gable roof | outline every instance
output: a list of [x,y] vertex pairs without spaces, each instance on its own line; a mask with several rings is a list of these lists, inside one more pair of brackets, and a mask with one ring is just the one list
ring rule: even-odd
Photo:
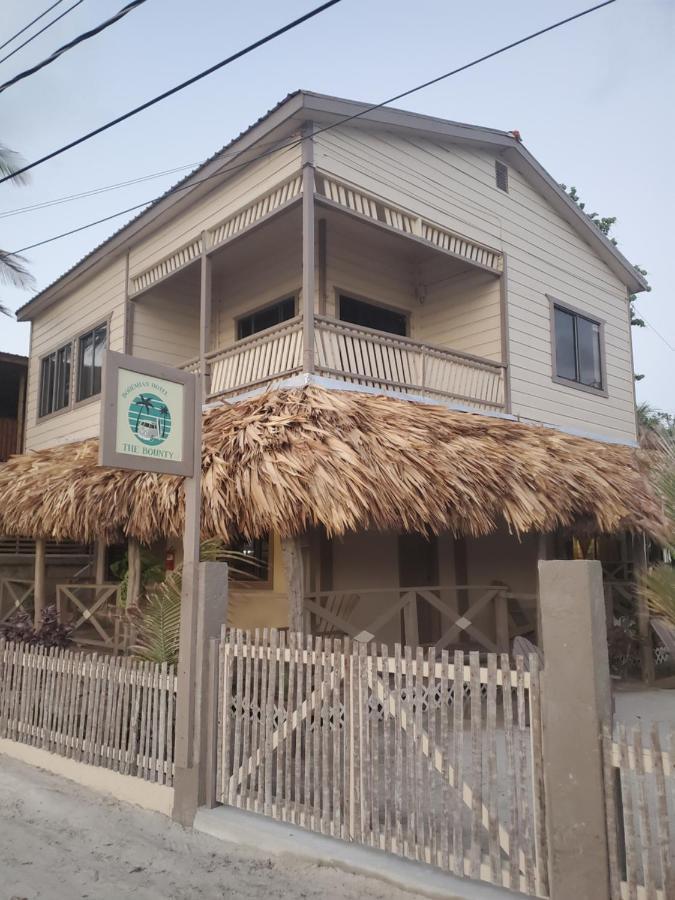
[[15,312],[19,320],[29,319],[56,298],[59,291],[111,255],[124,252],[141,231],[157,225],[158,218],[177,214],[181,206],[191,203],[215,186],[217,177],[226,178],[231,157],[256,155],[257,146],[262,139],[276,133],[280,145],[307,120],[326,127],[339,127],[342,119],[355,127],[376,126],[410,131],[463,144],[477,145],[494,149],[544,196],[559,214],[594,250],[632,293],[647,289],[646,281],[626,258],[567,195],[555,180],[512,133],[453,121],[385,106],[374,108],[370,104],[299,90],[291,93],[225,146],[170,188]]

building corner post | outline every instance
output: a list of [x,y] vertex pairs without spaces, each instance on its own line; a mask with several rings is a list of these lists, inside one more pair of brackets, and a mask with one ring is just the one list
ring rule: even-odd
[[35,543],[34,595],[34,626],[38,628],[42,620],[42,616],[46,603],[46,538],[36,538]]
[[610,900],[609,866],[602,754],[603,729],[611,726],[611,693],[601,564],[589,561],[539,561],[541,624],[544,652],[542,726],[543,759],[550,900],[568,900],[572,897],[591,897],[595,900]]
[[632,536],[633,560],[634,569],[633,576],[637,609],[638,636],[640,649],[641,673],[642,681],[646,684],[652,684],[655,679],[655,668],[653,646],[651,631],[649,606],[639,587],[641,578],[646,574],[648,566],[647,547],[647,540],[645,534],[636,534]]
[[315,303],[315,207],[314,199],[315,189],[314,148],[314,123],[304,123],[303,130],[301,161],[302,167],[302,305],[303,327],[303,372],[311,374],[315,371],[314,325]]

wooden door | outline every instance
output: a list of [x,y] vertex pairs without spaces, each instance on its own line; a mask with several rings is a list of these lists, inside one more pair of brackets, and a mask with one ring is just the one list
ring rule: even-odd
[[[401,588],[435,586],[439,584],[438,543],[435,536],[429,538],[416,532],[398,535],[399,584]],[[413,645],[427,645],[435,642],[441,636],[441,625],[440,612],[423,598],[418,598],[415,606],[405,608],[401,616],[402,643]]]

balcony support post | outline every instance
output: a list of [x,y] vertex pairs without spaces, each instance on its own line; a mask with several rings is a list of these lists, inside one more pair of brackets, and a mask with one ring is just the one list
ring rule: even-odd
[[206,400],[210,393],[210,372],[207,368],[206,356],[211,346],[212,302],[212,262],[207,250],[208,233],[203,230],[201,241],[200,307],[200,318],[199,341],[200,364],[202,395],[202,401]]
[[302,292],[303,338],[303,370],[307,373],[313,373],[315,369],[314,352],[314,313],[315,291],[315,209],[314,198],[315,182],[314,161],[313,124],[308,122],[303,128],[302,155],[302,170],[303,188],[302,211]]

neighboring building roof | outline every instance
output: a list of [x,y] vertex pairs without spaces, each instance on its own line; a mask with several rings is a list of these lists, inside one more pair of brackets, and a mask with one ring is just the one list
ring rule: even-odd
[[232,162],[232,153],[244,154],[272,131],[295,128],[305,120],[330,123],[342,118],[350,120],[348,124],[372,125],[413,130],[464,143],[486,145],[499,149],[505,159],[512,165],[549,200],[559,214],[584,238],[630,290],[636,292],[646,289],[647,283],[623,255],[599,230],[590,219],[566,194],[552,177],[512,133],[448,120],[384,106],[373,110],[370,104],[299,90],[289,94],[269,111],[198,167],[175,184],[28,302],[17,310],[17,318],[27,319],[70,280],[95,265],[103,255],[123,251],[139,230],[153,224],[160,214],[167,212],[178,203],[192,203],[199,188],[206,193],[215,183],[210,181],[205,191],[201,183],[204,178],[216,175],[221,164]]
[[28,367],[29,358],[26,356],[0,351],[0,363],[6,363],[26,368]]
[[[229,540],[238,534],[253,538],[272,532],[286,537],[320,525],[332,536],[371,528],[436,533],[449,530],[458,535],[486,536],[504,525],[511,531],[548,533],[564,526],[594,533],[613,533],[628,530],[660,538],[667,532],[661,504],[640,467],[636,451],[623,446],[604,444],[542,427],[379,395],[307,387],[271,391],[205,412],[203,435],[203,536]],[[129,536],[146,543],[183,533],[183,478],[99,467],[97,439],[65,444],[19,456],[0,466],[0,533],[85,542],[101,537],[111,543]]]

